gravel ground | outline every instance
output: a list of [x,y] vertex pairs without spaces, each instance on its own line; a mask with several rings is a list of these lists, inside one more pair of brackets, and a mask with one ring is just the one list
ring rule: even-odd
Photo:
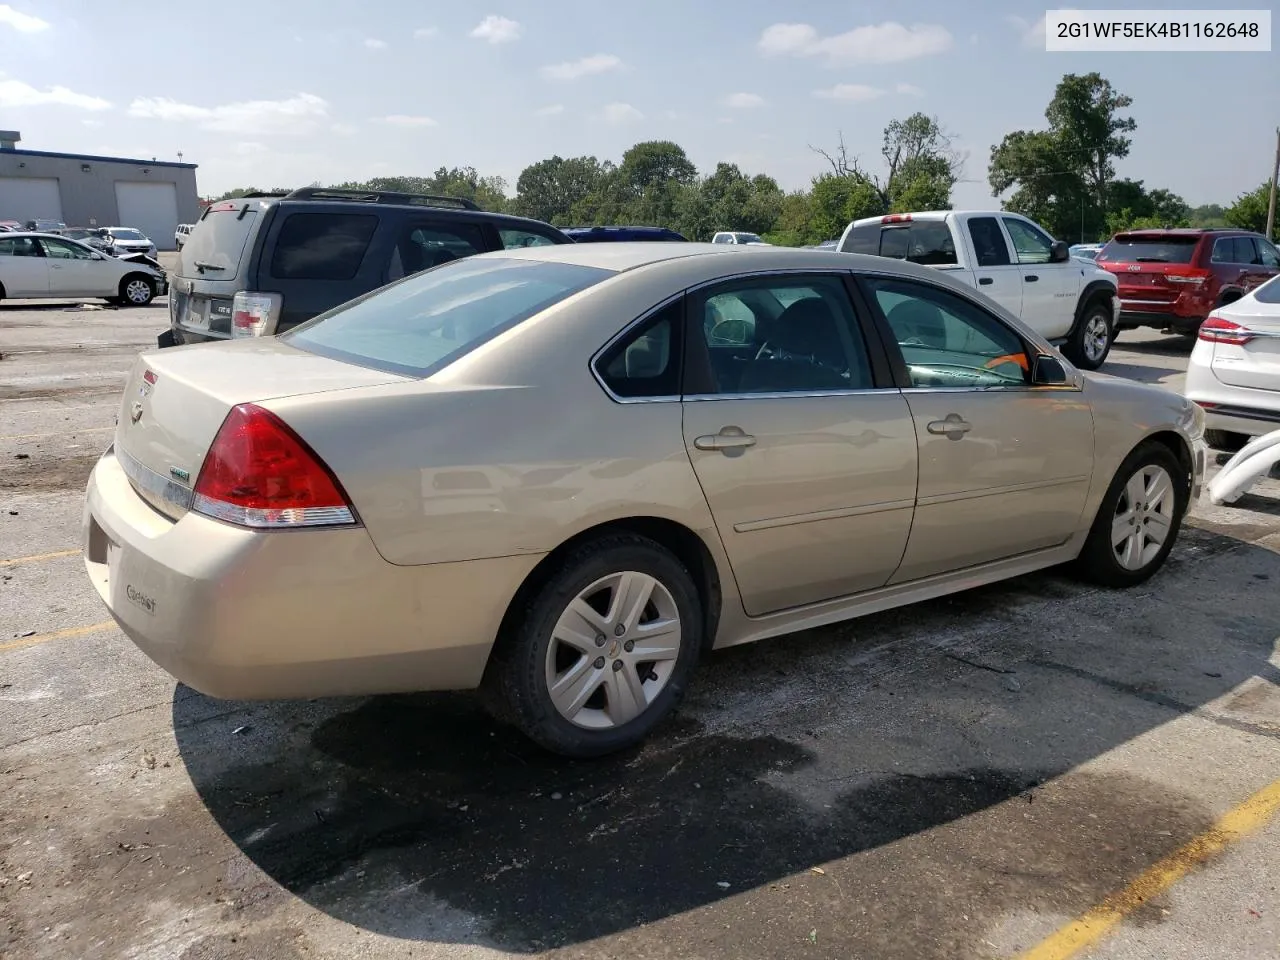
[[[556,763],[488,721],[466,696],[412,696],[260,705],[215,701],[173,683],[110,626],[76,555],[85,476],[109,439],[121,381],[133,358],[166,324],[165,302],[144,310],[0,305],[0,860],[0,955],[27,958],[485,958],[511,955],[586,958],[985,958],[1017,955],[1200,834],[1219,816],[1280,777],[1280,590],[1280,482],[1268,480],[1233,508],[1198,504],[1166,571],[1136,591],[1100,592],[1051,573],[709,657],[680,715],[641,751],[595,764]],[[1280,907],[1273,867],[1280,857],[1280,830],[1267,826],[1134,911],[1093,954],[1111,959],[1276,956]],[[1126,333],[1108,371],[1179,390],[1187,346],[1152,333]]]

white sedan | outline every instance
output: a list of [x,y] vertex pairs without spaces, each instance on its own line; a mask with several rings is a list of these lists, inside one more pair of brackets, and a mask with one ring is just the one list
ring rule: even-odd
[[1276,277],[1234,302],[1215,308],[1201,325],[1189,363],[1185,391],[1187,397],[1205,410],[1207,441],[1213,448],[1236,449],[1248,438],[1280,430],[1280,277]]
[[167,293],[166,275],[144,264],[120,260],[103,254],[76,240],[45,234],[20,232],[0,235],[0,299],[40,298],[63,299],[101,298],[121,305],[146,306],[156,297]]

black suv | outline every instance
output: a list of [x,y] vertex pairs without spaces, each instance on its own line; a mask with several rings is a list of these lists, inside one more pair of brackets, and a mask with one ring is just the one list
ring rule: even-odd
[[542,222],[483,211],[470,200],[426,195],[309,188],[286,193],[258,194],[216,202],[206,209],[181,248],[170,291],[170,329],[157,339],[161,347],[283,332],[325,311],[400,278],[471,254],[517,247],[574,242],[554,227]]

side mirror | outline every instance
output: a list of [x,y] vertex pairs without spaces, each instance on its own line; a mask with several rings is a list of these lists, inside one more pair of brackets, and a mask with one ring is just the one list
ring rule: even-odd
[[1069,245],[1063,241],[1059,240],[1055,240],[1051,245],[1050,252],[1050,263],[1057,263],[1067,262],[1070,258]]
[[1065,385],[1070,381],[1065,366],[1058,358],[1048,355],[1036,355],[1032,371],[1032,385],[1040,386]]

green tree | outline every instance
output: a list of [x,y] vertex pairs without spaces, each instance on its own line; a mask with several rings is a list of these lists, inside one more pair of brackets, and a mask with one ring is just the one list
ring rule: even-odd
[[865,177],[852,174],[838,175],[825,173],[814,179],[810,193],[810,216],[806,241],[812,243],[838,238],[850,222],[864,217],[881,215],[887,212],[883,194],[876,184]]
[[1226,226],[1225,213],[1225,208],[1218,204],[1206,204],[1195,207],[1191,210],[1189,219],[1192,226],[1203,227]]
[[498,212],[503,211],[507,204],[505,181],[500,177],[483,177],[473,167],[449,168],[441,166],[431,177],[413,176],[374,177],[367,181],[349,181],[335,186],[340,189],[398,192],[453,197],[474,201],[483,209]]
[[1270,192],[1270,182],[1265,182],[1256,189],[1240,195],[1224,213],[1224,218],[1229,226],[1261,233],[1265,232]]
[[557,155],[526,167],[517,178],[517,196],[511,203],[511,212],[558,225],[567,225],[574,205],[588,196],[595,190],[608,169],[593,156],[562,158]]
[[834,153],[813,147],[829,164],[835,177],[848,178],[869,184],[879,196],[879,206],[885,210],[904,212],[950,208],[950,194],[963,169],[964,157],[953,145],[953,136],[945,131],[938,119],[918,112],[902,120],[893,120],[883,131],[881,155],[886,171],[882,177],[866,170],[848,152],[841,133]]

